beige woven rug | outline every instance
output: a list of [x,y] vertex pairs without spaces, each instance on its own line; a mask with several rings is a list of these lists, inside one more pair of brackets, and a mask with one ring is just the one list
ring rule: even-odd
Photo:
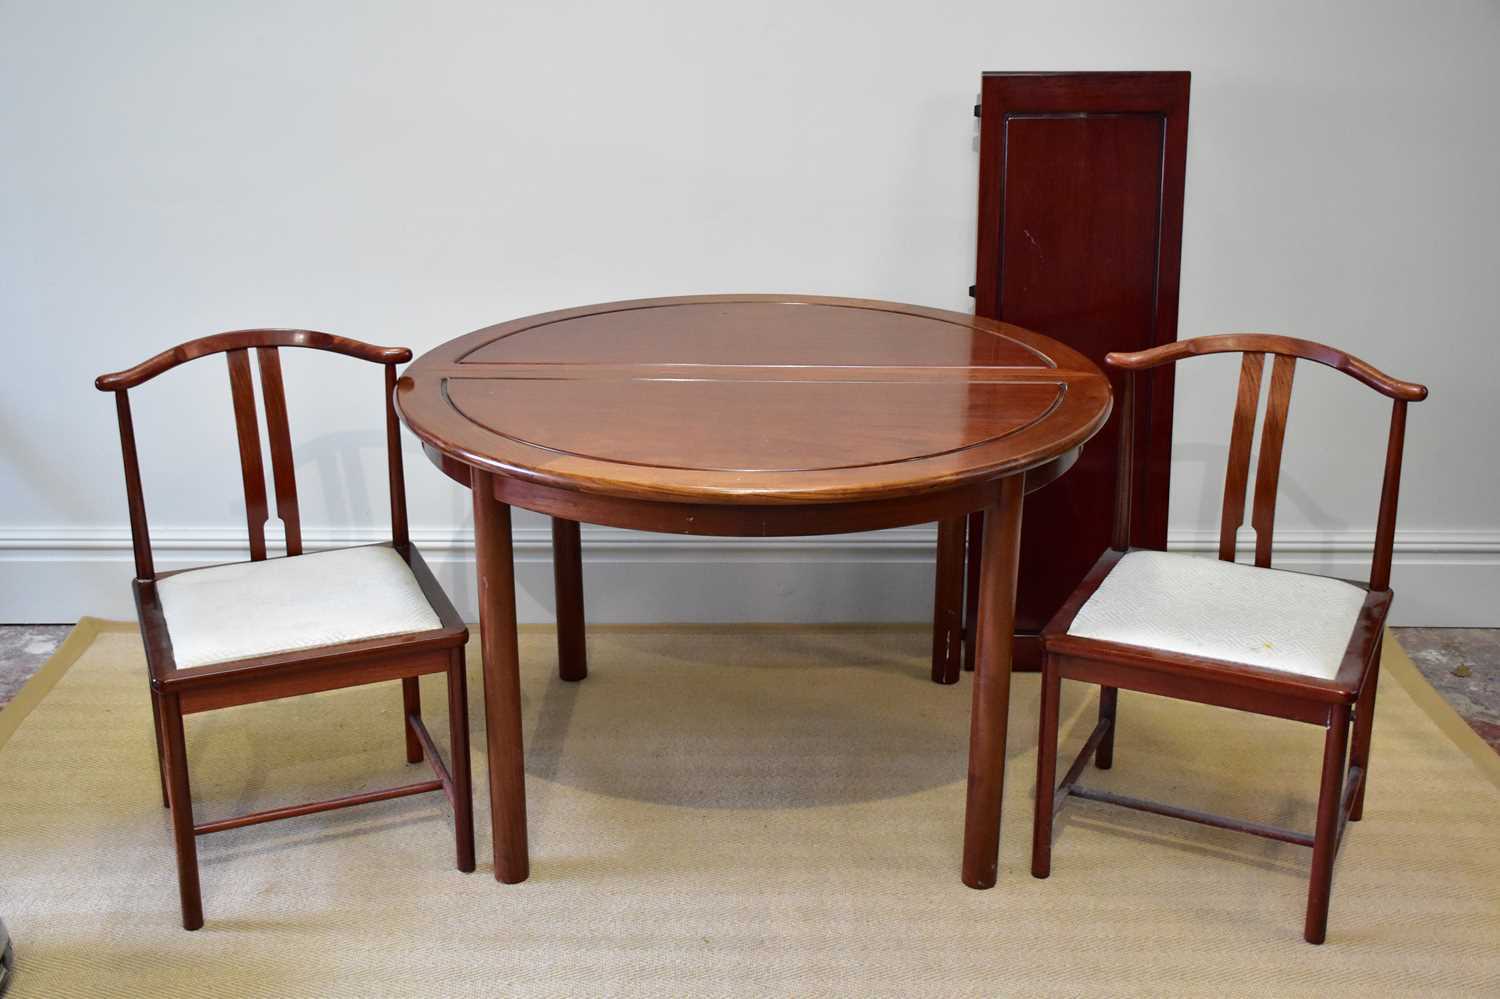
[[[501,886],[490,877],[488,824],[479,822],[480,871],[467,877],[453,870],[449,822],[439,796],[413,798],[208,836],[200,840],[207,928],[181,931],[166,816],[158,801],[143,657],[135,629],[86,620],[0,721],[0,908],[19,952],[14,996],[743,995],[1339,994],[1500,993],[1500,764],[1388,641],[1365,821],[1350,828],[1336,875],[1328,944],[1301,942],[1308,850],[1077,801],[1062,816],[1050,881],[1028,876],[1038,678],[1015,678],[1000,885],[979,893],[959,883],[969,683],[944,689],[926,680],[926,631],[783,628],[592,630],[589,680],[577,686],[556,681],[551,633],[527,631],[522,648],[533,874],[524,886]],[[398,782],[405,774],[395,683],[191,717],[187,720],[199,818]],[[1317,728],[1123,694],[1115,769],[1090,783],[1310,829],[1321,742]],[[1093,721],[1093,695],[1065,684],[1064,752],[1074,750]],[[434,736],[445,741],[440,683],[425,688]],[[482,747],[477,657],[471,649],[475,744]]]

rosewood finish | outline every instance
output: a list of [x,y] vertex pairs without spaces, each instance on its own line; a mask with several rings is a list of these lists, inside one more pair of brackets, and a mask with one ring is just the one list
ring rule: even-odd
[[[1079,73],[985,73],[982,79],[975,313],[1042,332],[1101,365],[1106,352],[1147,348],[1176,340],[1190,77],[1186,72],[1087,72]],[[1107,428],[1065,481],[1027,501],[1019,571],[1026,584],[1017,598],[1017,668],[1036,668],[1040,661],[1039,631],[1110,543],[1108,510],[1118,428]],[[1129,451],[1140,494],[1133,529],[1141,545],[1165,547],[1173,394],[1170,367],[1146,377],[1128,405],[1135,428]],[[953,616],[949,595],[962,585],[963,563],[940,553],[937,621]],[[975,594],[983,524],[978,516],[968,519],[968,593]],[[959,668],[956,646],[934,662],[934,677],[952,682]],[[971,596],[963,630],[973,634]]]
[[[442,345],[408,367],[396,388],[400,414],[442,471],[474,492],[496,878],[515,883],[528,875],[510,507],[526,508],[554,517],[560,675],[569,681],[586,676],[578,523],[697,535],[774,536],[839,533],[929,522],[957,523],[982,510],[996,526],[986,544],[978,593],[981,633],[1010,634],[1021,495],[1064,473],[1110,414],[1110,387],[1095,365],[1066,347],[1014,326],[944,311],[866,300],[762,295],[730,295],[634,301],[570,309],[493,326]],[[985,889],[995,878],[1010,666],[1010,643],[997,637],[978,647],[963,871],[965,884]]]
[[[1304,933],[1310,943],[1324,942],[1334,861],[1347,823],[1361,819],[1367,776],[1383,628],[1392,597],[1389,583],[1407,404],[1427,397],[1426,387],[1390,377],[1345,352],[1313,342],[1266,334],[1231,334],[1197,338],[1134,353],[1111,353],[1106,361],[1124,374],[1126,400],[1135,390],[1137,374],[1188,357],[1227,352],[1243,354],[1232,423],[1224,492],[1219,559],[1234,562],[1237,531],[1244,521],[1253,440],[1267,358],[1272,361],[1250,521],[1256,533],[1255,566],[1270,569],[1276,493],[1295,366],[1299,359],[1315,361],[1343,372],[1393,400],[1372,567],[1363,602],[1337,672],[1330,680],[1210,658],[1069,635],[1075,617],[1132,546],[1133,502],[1139,470],[1130,457],[1134,435],[1130,405],[1123,406],[1112,549],[1104,553],[1043,631],[1043,680],[1032,871],[1040,879],[1050,875],[1054,816],[1070,796],[1098,801],[1311,847],[1313,852]],[[1311,834],[1089,788],[1078,783],[1091,755],[1101,770],[1112,767],[1119,688],[1322,725],[1325,737],[1315,829]],[[1064,677],[1101,685],[1099,720],[1061,782],[1056,782],[1060,684]]]
[[[324,333],[298,330],[246,330],[217,334],[179,345],[127,370],[99,376],[95,387],[115,394],[135,561],[134,592],[147,659],[164,806],[170,808],[184,927],[192,931],[204,925],[195,837],[254,824],[433,791],[445,793],[454,813],[457,867],[466,873],[475,867],[464,654],[468,631],[408,536],[399,430],[392,400],[397,364],[411,359],[407,348],[381,347]],[[434,629],[179,669],[157,589],[158,581],[186,570],[158,573],[154,567],[128,391],[182,363],[221,352],[226,357],[240,454],[251,561],[267,559],[265,524],[270,517],[249,353],[255,350],[265,408],[277,515],[285,525],[286,557],[299,557],[303,550],[293,457],[279,351],[283,346],[321,349],[383,365],[393,548],[408,565],[440,624]],[[435,778],[396,787],[203,822],[193,820],[183,716],[213,709],[397,679],[401,680],[407,761],[430,763]],[[421,718],[418,676],[446,673],[451,741],[451,764],[445,764]]]

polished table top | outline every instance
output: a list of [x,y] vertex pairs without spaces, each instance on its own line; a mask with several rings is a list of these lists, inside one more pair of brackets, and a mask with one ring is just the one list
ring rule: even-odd
[[880,501],[961,487],[1065,461],[1104,424],[1112,405],[1108,382],[1094,364],[1063,344],[1014,326],[953,312],[875,301],[799,296],[725,295],[631,301],[569,309],[491,326],[441,345],[408,366],[397,387],[397,404],[404,421],[433,450],[475,468],[548,488],[633,500],[736,505]]

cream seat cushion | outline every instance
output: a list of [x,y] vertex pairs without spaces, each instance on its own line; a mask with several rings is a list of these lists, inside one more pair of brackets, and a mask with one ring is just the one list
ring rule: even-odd
[[159,580],[157,588],[178,669],[372,638],[437,629],[441,624],[404,559],[389,546],[366,546],[192,570]]
[[1341,580],[1219,561],[1215,559],[1156,551],[1136,551],[1124,555],[1074,618],[1069,635],[1218,659],[1323,679],[1332,679],[1339,669],[1367,592]]

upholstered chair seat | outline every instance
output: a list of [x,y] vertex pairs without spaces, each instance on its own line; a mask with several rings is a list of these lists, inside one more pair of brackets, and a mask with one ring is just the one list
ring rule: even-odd
[[208,567],[174,574],[158,581],[157,589],[172,644],[174,665],[179,669],[395,635],[435,630],[443,626],[407,562],[389,545],[376,545]]
[[1363,588],[1341,580],[1176,553],[1140,550],[1123,555],[1066,629],[1068,635],[1243,664],[1331,681],[1342,664],[1367,594]]

